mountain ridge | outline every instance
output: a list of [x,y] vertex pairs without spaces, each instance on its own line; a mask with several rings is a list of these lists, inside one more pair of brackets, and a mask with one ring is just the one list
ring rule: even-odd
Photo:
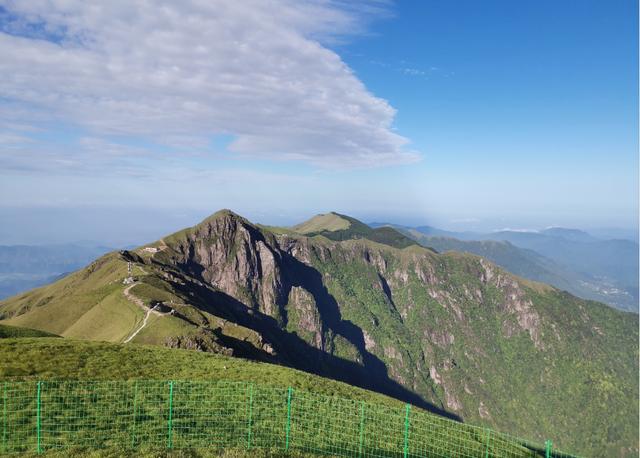
[[291,228],[294,232],[310,237],[321,235],[331,240],[338,241],[363,238],[398,248],[404,248],[418,243],[394,228],[390,227],[381,227],[373,228],[366,224],[354,218],[334,212],[329,213],[317,215],[306,221]]
[[[637,340],[637,317],[614,311],[605,305],[584,301],[549,286],[520,279],[477,256],[463,253],[439,254],[415,244],[400,248],[362,238],[331,240],[321,233],[309,236],[292,232],[273,232],[229,212],[218,212],[200,223],[134,250],[111,253],[56,283],[0,302],[0,316],[6,323],[45,330],[68,337],[122,342],[141,325],[145,312],[122,293],[126,287],[147,307],[164,306],[162,314],[152,316],[132,342],[210,351],[286,365],[384,393],[443,414],[527,436],[554,437],[567,449],[627,455],[634,450],[634,425],[621,419],[638,417],[628,400],[637,394],[635,347]],[[583,408],[586,399],[592,399],[595,407]]]
[[[531,280],[545,282],[585,299],[599,301],[622,310],[638,312],[638,246],[634,241],[613,239],[602,240],[576,229],[555,228],[534,232],[501,231],[490,233],[457,233],[430,227],[412,227],[389,224],[384,225],[388,227],[394,227],[403,234],[423,245],[441,251],[457,250],[481,255],[510,271]],[[494,242],[491,250],[489,241]]]

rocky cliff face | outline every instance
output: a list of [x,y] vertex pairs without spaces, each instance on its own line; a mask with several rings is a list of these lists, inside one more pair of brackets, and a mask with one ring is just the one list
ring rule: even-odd
[[180,269],[253,308],[269,316],[280,317],[282,308],[287,303],[287,290],[282,269],[282,253],[272,237],[268,240],[264,234],[245,220],[227,212],[215,217],[207,219],[185,237],[172,246],[177,254],[172,260]]
[[[540,431],[540,435],[559,436],[548,428],[587,428],[586,423],[571,413],[571,404],[579,411],[578,398],[600,395],[603,402],[611,395],[585,387],[596,378],[620,375],[619,367],[629,375],[637,368],[630,345],[627,355],[617,354],[615,361],[602,358],[599,348],[620,344],[620,331],[629,317],[596,304],[583,301],[546,286],[521,280],[479,257],[454,253],[443,255],[415,246],[399,249],[364,239],[337,241],[288,233],[278,234],[263,230],[232,213],[223,211],[169,242],[170,263],[230,297],[236,305],[254,313],[252,320],[237,318],[238,323],[255,330],[271,345],[280,362],[394,395],[451,416],[475,422],[485,422],[502,429]],[[548,389],[566,393],[556,400],[564,411],[555,413],[553,422],[547,418]],[[630,377],[619,383],[630,397],[638,385]]]

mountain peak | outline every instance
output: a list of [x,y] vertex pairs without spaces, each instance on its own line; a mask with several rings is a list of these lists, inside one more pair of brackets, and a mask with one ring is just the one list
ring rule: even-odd
[[242,216],[236,213],[229,209],[221,209],[207,217],[199,223],[196,227],[216,221],[221,220],[229,220],[243,222],[247,224],[250,224],[248,220]]
[[364,225],[363,223],[353,218],[334,212],[330,212],[325,214],[319,214],[304,222],[293,227],[294,230],[302,234],[306,234],[322,232],[333,232],[350,229],[354,225]]
[[334,212],[317,215],[305,222],[293,227],[296,232],[309,236],[321,235],[335,241],[340,241],[356,239],[366,239],[398,248],[405,248],[412,245],[417,245],[417,243],[395,229],[391,227],[379,227],[375,229],[356,219],[345,215]]

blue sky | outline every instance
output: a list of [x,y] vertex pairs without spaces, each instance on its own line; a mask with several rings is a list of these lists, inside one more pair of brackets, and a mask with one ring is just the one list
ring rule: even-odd
[[0,84],[0,215],[9,222],[0,233],[0,243],[63,241],[70,238],[126,240],[129,232],[133,241],[187,225],[220,208],[231,208],[256,221],[291,225],[316,213],[334,210],[361,218],[460,229],[540,228],[553,225],[587,228],[638,226],[638,13],[636,1],[514,1],[328,2],[278,2],[278,9],[253,1],[204,5],[158,1],[153,8],[115,1],[95,8],[84,2],[0,2],[0,70],[5,76]]

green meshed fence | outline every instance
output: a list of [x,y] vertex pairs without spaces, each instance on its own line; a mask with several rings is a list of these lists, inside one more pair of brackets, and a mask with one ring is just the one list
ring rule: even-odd
[[553,450],[551,442],[535,444],[485,428],[460,423],[405,405],[400,408],[310,393],[288,388],[279,388],[241,382],[176,381],[0,381],[2,408],[0,453],[44,452],[69,447],[136,449],[143,446],[170,449],[215,449],[232,448],[251,449],[262,448],[303,451],[319,454],[349,457],[565,457],[575,456]]

